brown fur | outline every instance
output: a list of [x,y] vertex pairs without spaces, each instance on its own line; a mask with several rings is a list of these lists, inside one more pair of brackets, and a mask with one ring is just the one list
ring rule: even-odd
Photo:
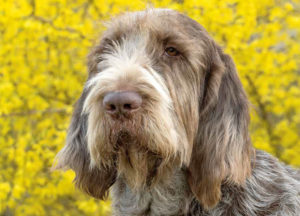
[[192,160],[189,166],[190,175],[189,176],[189,182],[192,190],[205,208],[210,208],[216,205],[220,199],[221,195],[221,185],[224,180],[239,185],[244,184],[246,179],[251,174],[250,159],[254,156],[248,132],[248,127],[249,119],[247,98],[237,75],[236,70],[231,58],[222,51],[217,45],[213,44],[209,49],[207,58],[208,60],[208,69],[205,82],[203,83],[205,89],[203,97],[203,101],[200,108],[200,118],[197,136],[193,148]]
[[72,119],[67,138],[66,146],[61,150],[57,156],[59,159],[58,163],[53,169],[63,169],[70,168],[74,170],[76,174],[76,178],[74,180],[76,186],[84,191],[88,194],[97,198],[103,199],[107,197],[109,187],[115,182],[116,174],[116,170],[109,168],[90,168],[90,157],[86,147],[87,144],[85,135],[86,133],[86,116],[81,115],[82,108],[84,99],[86,96],[87,92],[83,92],[83,93],[77,102],[73,114]]

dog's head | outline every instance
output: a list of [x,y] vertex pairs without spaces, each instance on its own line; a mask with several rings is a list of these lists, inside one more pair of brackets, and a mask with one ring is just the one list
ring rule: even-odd
[[251,146],[248,131],[248,108],[247,99],[236,72],[233,62],[212,39],[201,25],[176,11],[156,9],[142,12],[128,13],[112,20],[98,45],[89,54],[89,75],[81,96],[76,104],[68,134],[67,143],[58,156],[58,168],[69,167],[76,172],[75,184],[91,195],[102,198],[118,176],[122,176],[133,189],[150,187],[161,181],[165,181],[172,176],[172,171],[181,168],[187,169],[187,176],[191,190],[206,209],[213,206],[220,200],[222,182],[227,181],[237,184],[243,184],[250,171]]

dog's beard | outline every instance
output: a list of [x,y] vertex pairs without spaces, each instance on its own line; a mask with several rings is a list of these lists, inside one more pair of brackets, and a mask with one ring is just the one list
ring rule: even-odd
[[111,127],[110,142],[111,146],[114,146],[114,150],[116,157],[115,165],[118,171],[118,175],[124,177],[126,181],[132,189],[136,189],[154,186],[155,183],[167,180],[176,165],[179,165],[179,158],[177,154],[167,155],[165,151],[161,152],[155,146],[159,144],[153,142],[157,141],[153,135],[155,134],[149,134],[145,129],[145,125],[150,122],[147,122],[140,116],[135,116],[134,120],[114,121]]
[[[179,142],[176,138],[177,134],[172,125],[168,125],[163,121],[163,117],[139,114],[129,119],[112,119],[106,115],[100,116],[99,111],[97,116],[89,116],[89,129],[94,128],[92,132],[87,133],[93,136],[89,137],[89,145],[92,161],[92,165],[99,166],[102,168],[114,167],[117,169],[118,175],[124,178],[132,189],[136,189],[154,186],[155,183],[164,181],[168,179],[175,167],[179,167],[182,162],[181,153],[174,142]],[[102,119],[99,121],[96,119]]]
[[147,149],[141,141],[134,136],[130,134],[126,131],[121,131],[117,143],[118,148],[117,155],[117,168],[119,175],[122,175],[130,186],[135,189],[147,186],[153,185],[157,175],[158,169],[162,169],[162,157],[158,154]]

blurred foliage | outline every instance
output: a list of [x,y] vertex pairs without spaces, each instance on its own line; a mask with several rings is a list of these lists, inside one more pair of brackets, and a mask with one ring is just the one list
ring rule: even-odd
[[0,215],[109,215],[109,201],[103,202],[88,197],[75,189],[72,183],[74,176],[72,171],[51,173],[49,170],[56,154],[64,144],[67,128],[72,110],[72,105],[79,96],[86,77],[86,56],[90,48],[104,29],[100,21],[106,20],[119,12],[145,9],[147,7],[169,7],[183,12],[200,22],[235,60],[241,78],[253,105],[251,131],[254,145],[271,153],[285,162],[300,167],[300,68],[300,2],[291,0],[282,1],[270,0],[180,0],[174,1],[166,0],[149,2],[116,0],[1,0],[0,7]]

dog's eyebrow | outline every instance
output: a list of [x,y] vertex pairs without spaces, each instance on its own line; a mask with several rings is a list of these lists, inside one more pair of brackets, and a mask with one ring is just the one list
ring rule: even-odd
[[190,44],[193,44],[194,42],[194,40],[192,40],[182,35],[176,34],[173,34],[169,35],[163,39],[163,45],[166,49],[167,46],[171,46],[176,48],[182,55],[184,55],[188,54],[190,50],[189,51]]

